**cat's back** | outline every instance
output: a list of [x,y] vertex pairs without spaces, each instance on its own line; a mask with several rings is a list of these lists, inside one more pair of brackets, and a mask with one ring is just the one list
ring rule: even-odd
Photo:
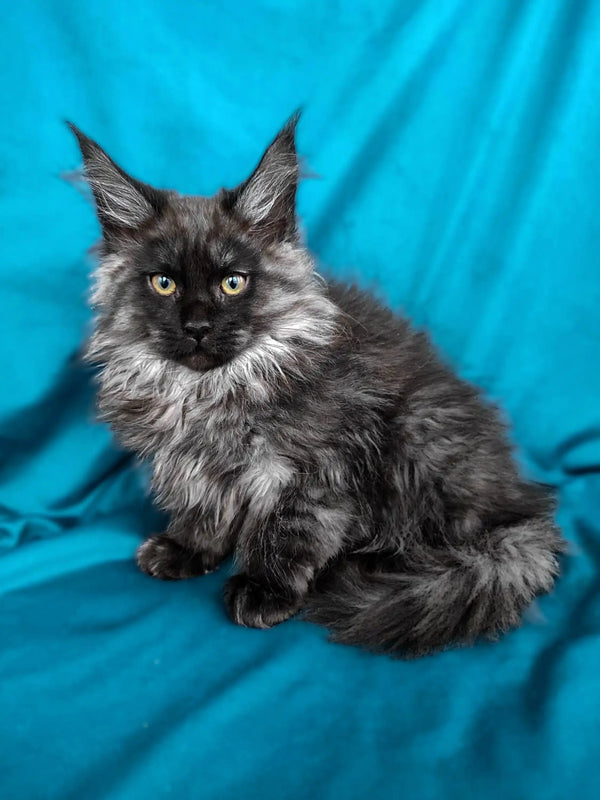
[[385,413],[395,412],[409,417],[414,413],[420,416],[434,408],[454,408],[458,405],[479,414],[478,390],[460,377],[441,358],[425,332],[416,330],[409,321],[379,302],[374,295],[355,286],[349,286],[333,281],[328,284],[329,297],[339,309],[344,333],[341,337],[336,369],[337,375],[346,395],[351,387],[357,387],[363,396],[365,387],[375,397],[379,397]]
[[426,372],[431,380],[438,372],[447,373],[437,356],[426,334],[415,330],[408,320],[399,315],[383,304],[371,293],[355,286],[332,281],[328,285],[329,296],[339,309],[344,333],[341,348],[355,365],[359,365],[376,379],[406,387],[407,382],[418,373]]
[[360,341],[366,341],[374,339],[384,341],[391,335],[406,331],[409,327],[407,322],[378,300],[374,294],[353,284],[347,284],[334,280],[329,280],[327,286],[329,297],[345,316],[347,327]]

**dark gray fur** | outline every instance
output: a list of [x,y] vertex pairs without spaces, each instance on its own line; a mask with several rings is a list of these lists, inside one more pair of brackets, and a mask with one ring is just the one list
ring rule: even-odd
[[[335,640],[400,655],[418,655],[483,636],[493,637],[520,623],[522,613],[536,595],[552,589],[562,544],[547,491],[519,476],[498,413],[439,360],[427,338],[364,292],[320,279],[296,231],[295,200],[298,176],[294,117],[271,144],[253,175],[238,187],[205,199],[152,188],[126,175],[99,146],[75,128],[103,231],[102,254],[94,282],[95,327],[87,357],[99,365],[99,409],[123,444],[151,463],[156,500],[172,515],[167,531],[144,542],[137,553],[140,569],[157,578],[176,579],[205,574],[233,552],[240,572],[226,583],[225,598],[230,617],[239,624],[267,628],[300,611],[331,629]],[[239,271],[249,279],[244,295],[227,299],[217,290],[222,275]],[[177,276],[177,296],[158,297],[148,282],[153,273]]]

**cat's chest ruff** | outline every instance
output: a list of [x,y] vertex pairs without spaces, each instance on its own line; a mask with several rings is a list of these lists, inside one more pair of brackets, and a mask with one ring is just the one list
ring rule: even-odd
[[273,509],[284,487],[290,484],[294,476],[294,467],[271,440],[265,427],[260,381],[235,382],[228,372],[200,377],[188,370],[179,369],[144,354],[136,357],[132,350],[127,358],[107,367],[102,375],[104,407],[114,409],[113,418],[126,444],[152,460],[152,483],[158,499],[165,508],[178,513],[190,508],[199,509],[222,522],[230,522],[242,509],[248,518],[264,515]]
[[215,514],[222,522],[231,521],[240,510],[252,517],[264,516],[272,511],[284,487],[290,484],[294,476],[294,469],[291,461],[280,453],[265,433],[260,431],[253,414],[240,406],[211,401],[197,400],[177,417],[183,421],[179,430],[174,432],[173,439],[163,447],[154,460],[155,487],[168,505],[201,508],[207,513]]
[[229,484],[233,478],[234,488],[231,499],[255,508],[260,506],[269,507],[275,502],[281,491],[293,478],[294,471],[289,459],[280,454],[266,436],[256,431],[251,420],[237,420],[234,426],[228,424],[221,431],[217,425],[205,427],[198,467],[204,481],[218,486],[220,482]]

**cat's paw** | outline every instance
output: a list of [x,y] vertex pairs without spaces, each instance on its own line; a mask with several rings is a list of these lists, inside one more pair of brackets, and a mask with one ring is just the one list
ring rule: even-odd
[[204,575],[214,570],[219,565],[206,553],[193,551],[185,548],[169,537],[164,535],[156,535],[149,538],[138,547],[136,555],[136,560],[139,567],[143,572],[153,577],[164,580],[179,580]]
[[296,614],[301,604],[300,598],[292,599],[274,593],[264,584],[254,581],[245,574],[240,574],[232,577],[226,582],[224,595],[227,611],[232,621],[242,626],[265,629],[284,621]]

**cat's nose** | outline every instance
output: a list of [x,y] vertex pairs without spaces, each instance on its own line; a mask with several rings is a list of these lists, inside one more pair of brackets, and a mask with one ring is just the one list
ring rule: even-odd
[[208,321],[189,320],[184,323],[183,328],[185,333],[200,342],[205,337],[212,327]]

